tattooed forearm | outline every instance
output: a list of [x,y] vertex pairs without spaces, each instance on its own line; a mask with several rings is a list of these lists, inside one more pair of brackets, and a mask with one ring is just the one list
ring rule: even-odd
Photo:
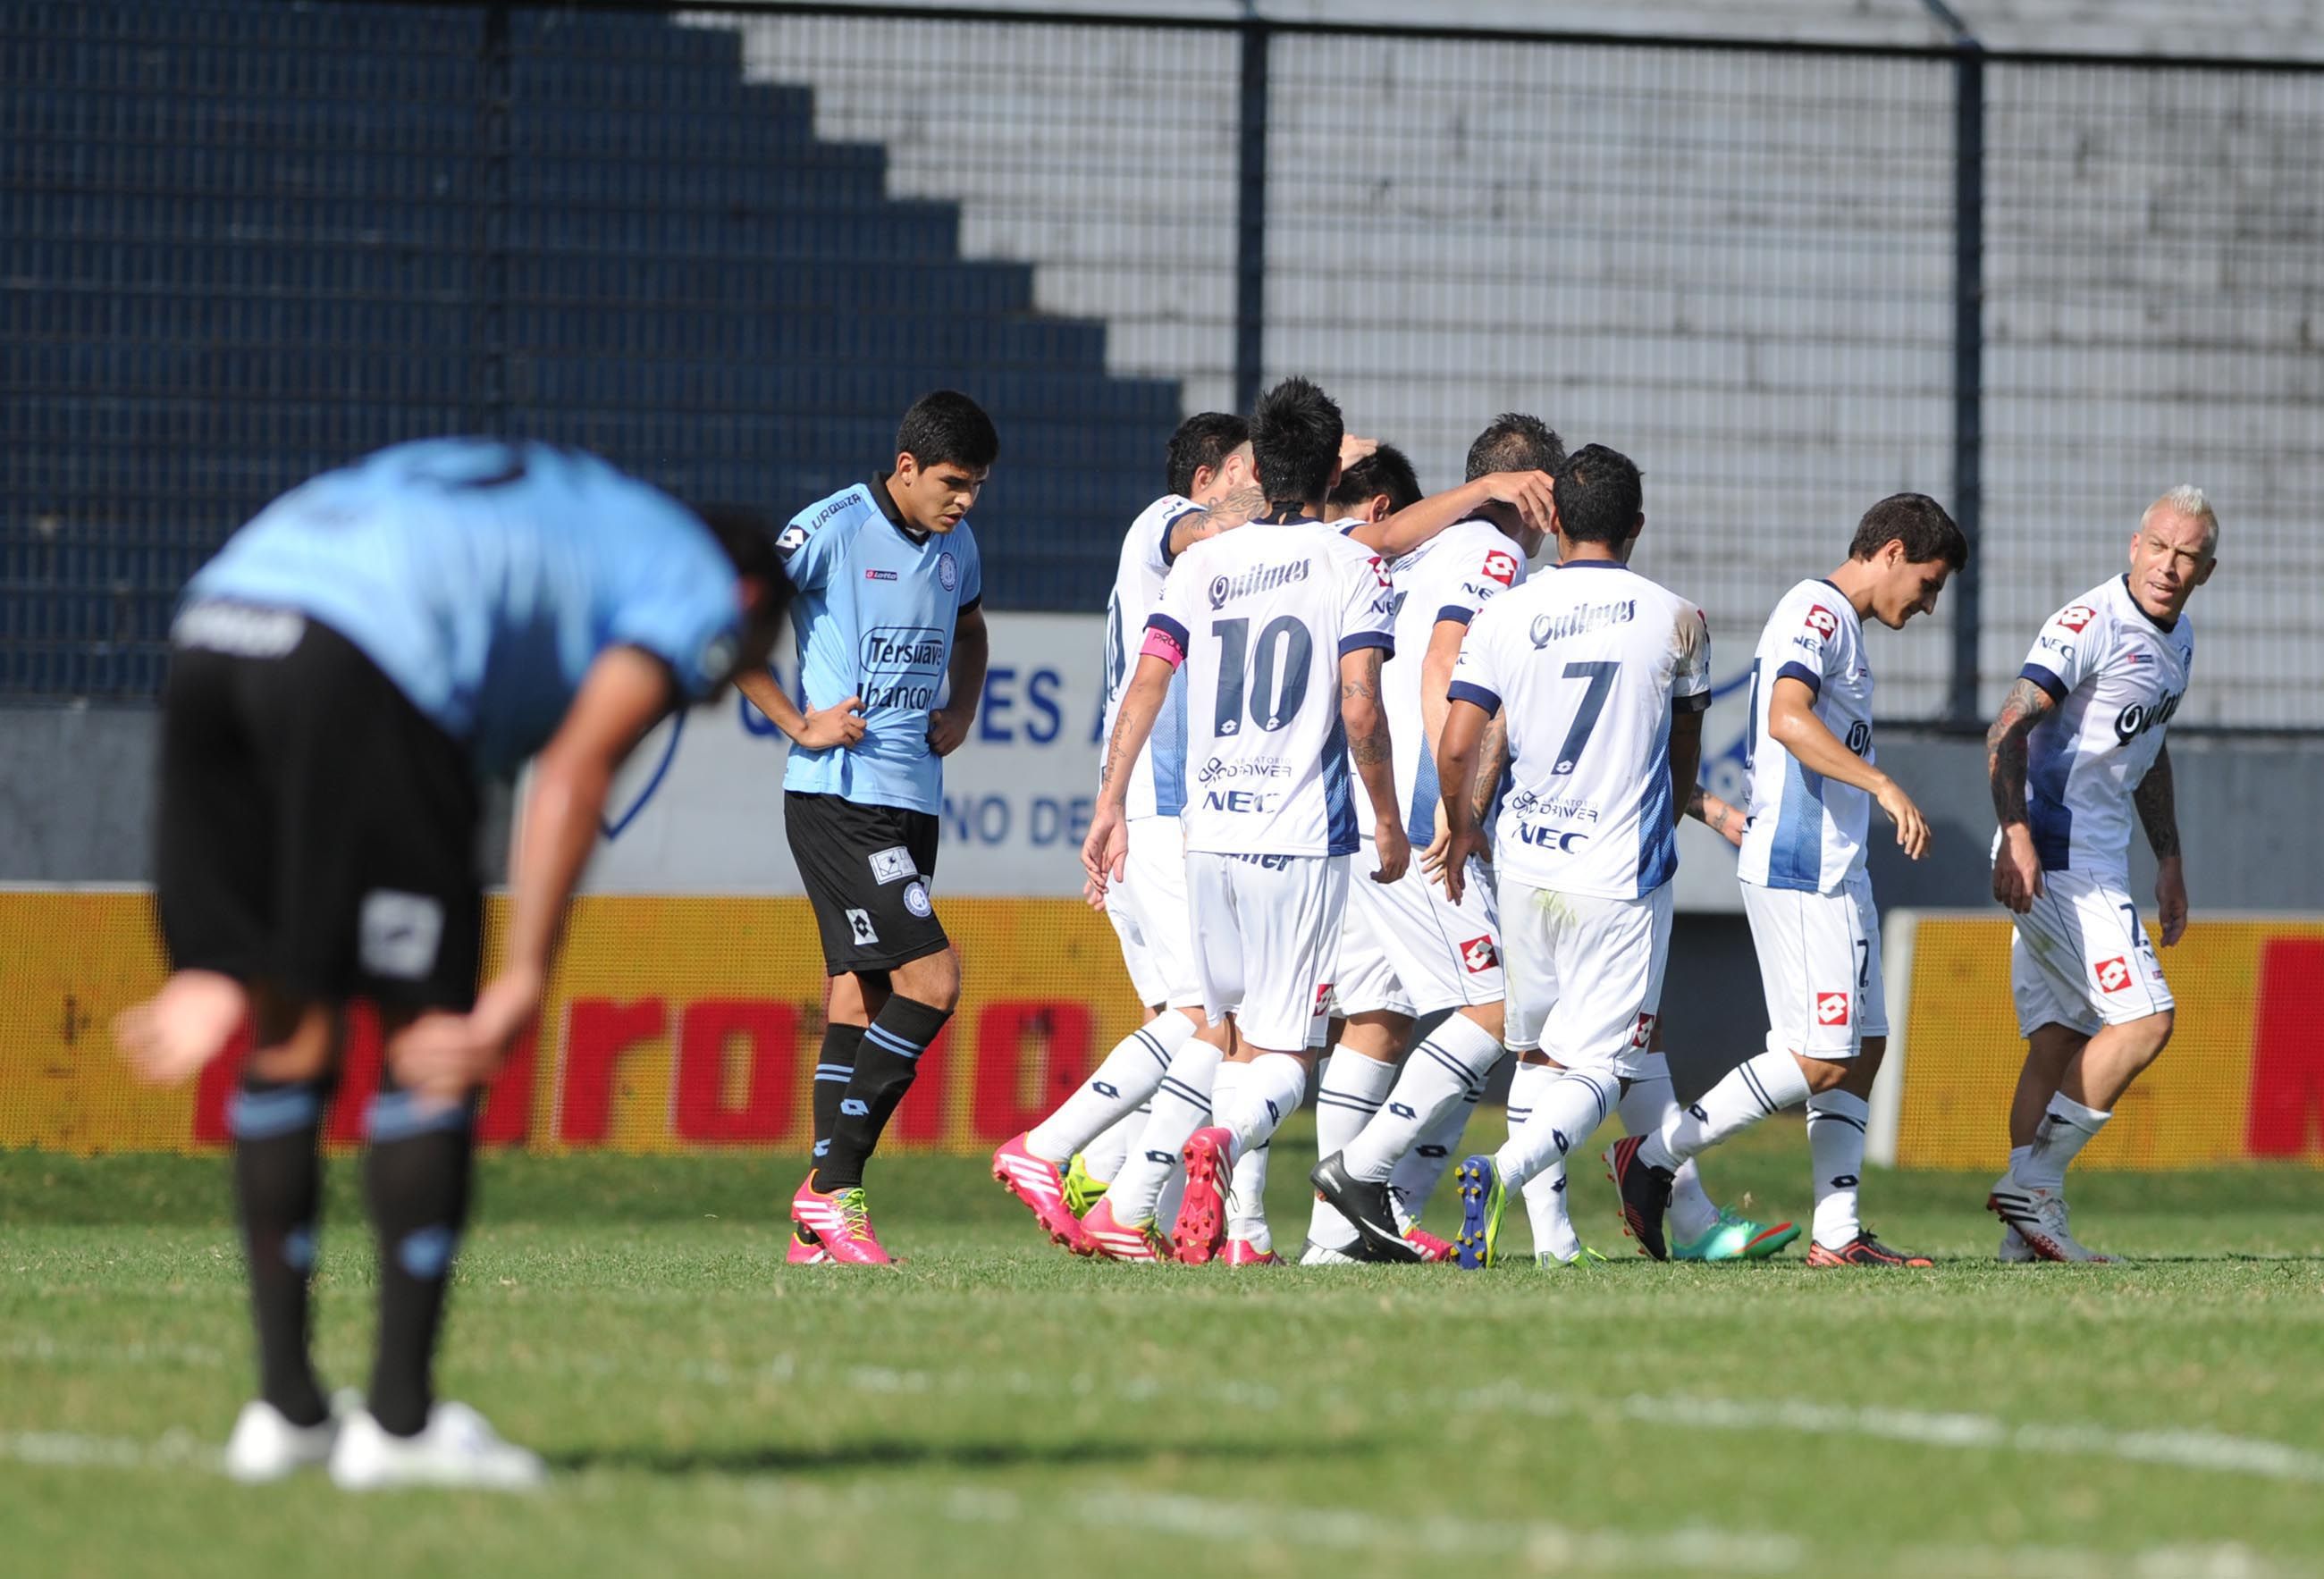
[[1471,805],[1473,816],[1480,825],[1487,820],[1508,764],[1506,711],[1496,713],[1486,724],[1480,741],[1477,770],[1471,784]]
[[2027,822],[2025,797],[2027,777],[2029,734],[2053,705],[2048,693],[2030,680],[2020,678],[2012,685],[1987,735],[1989,785],[1997,822],[2004,827]]
[[2159,861],[2181,855],[2180,834],[2175,813],[2175,787],[2167,746],[2163,748],[2135,791],[2133,798],[2152,849]]
[[1191,545],[1242,526],[1266,511],[1266,500],[1263,491],[1254,481],[1233,489],[1205,511],[1190,513],[1172,528],[1170,551],[1173,557],[1185,552]]
[[1390,760],[1390,748],[1388,737],[1379,714],[1376,711],[1370,715],[1370,727],[1361,734],[1351,732],[1348,749],[1351,758],[1360,769],[1386,766]]

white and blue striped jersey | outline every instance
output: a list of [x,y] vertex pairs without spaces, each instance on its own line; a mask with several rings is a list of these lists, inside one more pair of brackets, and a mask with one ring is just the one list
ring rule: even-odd
[[2189,685],[2194,646],[2193,627],[2185,614],[2163,627],[2137,604],[2125,577],[2116,577],[2055,613],[2040,632],[2020,674],[2047,693],[2056,705],[2029,734],[2026,808],[2037,859],[2045,871],[2076,871],[2126,884],[2129,843],[2134,824],[2133,793],[2162,750],[2165,731]]
[[186,619],[207,619],[198,605],[214,599],[300,610],[353,643],[485,774],[508,772],[542,746],[559,725],[589,666],[609,646],[635,646],[665,662],[686,698],[698,701],[724,680],[737,653],[742,620],[733,563],[703,521],[675,500],[589,454],[539,443],[448,437],[401,444],[308,482],[274,501],[241,529],[188,584]]
[[807,708],[812,711],[860,695],[865,732],[855,745],[788,751],[784,788],[931,813],[942,811],[943,761],[927,743],[929,715],[943,699],[958,614],[979,605],[982,565],[971,523],[964,519],[947,535],[907,529],[881,481],[850,487],[799,511],[777,539],[787,574],[800,592],[791,612]]
[[[1398,802],[1408,837],[1416,847],[1425,847],[1434,837],[1441,802],[1433,741],[1427,738],[1422,704],[1423,672],[1428,647],[1439,622],[1468,624],[1489,601],[1526,580],[1526,561],[1516,545],[1489,520],[1471,519],[1455,523],[1389,566],[1394,587],[1396,656],[1383,667],[1382,702],[1395,750]],[[1374,831],[1369,796],[1356,796],[1360,831],[1368,837]]]
[[1871,797],[1868,792],[1810,771],[1768,735],[1772,693],[1778,678],[1797,679],[1814,693],[1813,713],[1848,749],[1868,763],[1876,760],[1872,738],[1873,678],[1865,654],[1861,620],[1847,597],[1829,581],[1816,578],[1797,583],[1778,603],[1760,638],[1750,675],[1751,729],[1746,743],[1749,819],[1738,858],[1740,879],[1767,888],[1835,894],[1864,866]]
[[1672,715],[1709,707],[1710,644],[1704,616],[1695,603],[1611,561],[1575,561],[1490,601],[1475,615],[1456,666],[1449,697],[1506,716],[1511,768],[1497,828],[1495,863],[1500,876],[1532,887],[1588,896],[1633,900],[1651,894],[1674,877],[1678,861],[1668,753]]
[[[1148,620],[1158,602],[1173,561],[1167,545],[1173,528],[1186,516],[1202,513],[1204,506],[1174,492],[1159,498],[1139,513],[1124,538],[1109,601],[1104,640],[1105,691],[1100,759],[1111,738],[1121,700],[1136,664]],[[1134,766],[1124,805],[1128,819],[1178,815],[1185,803],[1185,690],[1184,670],[1174,675],[1162,711]]]
[[1268,856],[1344,856],[1358,849],[1356,797],[1341,710],[1340,659],[1369,647],[1394,655],[1392,584],[1383,564],[1366,548],[1318,521],[1259,522],[1199,542],[1178,559],[1148,628],[1184,655],[1187,721],[1185,804],[1181,813],[1189,852]]

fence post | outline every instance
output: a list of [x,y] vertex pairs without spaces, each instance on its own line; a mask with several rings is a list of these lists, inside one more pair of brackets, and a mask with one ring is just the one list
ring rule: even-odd
[[1945,718],[1953,727],[1974,729],[1981,723],[1978,697],[1982,618],[1981,601],[1982,295],[1986,55],[1982,43],[1941,0],[1924,0],[1932,14],[1952,31],[1956,46],[1953,514],[1969,546],[1969,563],[1951,583],[1952,653]]
[[484,7],[479,51],[472,248],[471,345],[474,367],[469,420],[473,432],[492,436],[505,432],[509,398],[507,369],[508,226],[510,199],[512,59],[510,5],[498,3]]
[[1240,28],[1241,92],[1240,99],[1234,395],[1237,410],[1248,413],[1257,403],[1262,374],[1266,278],[1267,146],[1270,29],[1255,13]]

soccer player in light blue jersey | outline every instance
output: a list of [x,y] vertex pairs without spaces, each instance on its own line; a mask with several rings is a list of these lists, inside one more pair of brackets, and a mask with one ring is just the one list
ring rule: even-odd
[[[592,849],[614,769],[671,708],[706,700],[742,665],[763,668],[788,599],[770,525],[741,510],[693,510],[593,456],[542,445],[445,438],[399,445],[307,482],[265,509],[192,579],[175,624],[162,710],[157,892],[173,974],[159,994],[116,1021],[116,1042],[147,1079],[180,1082],[222,1052],[247,1014],[255,1037],[230,1110],[235,1194],[245,1240],[263,1385],[227,1444],[228,1473],[259,1482],[325,1462],[341,1486],[533,1484],[545,1473],[538,1457],[502,1441],[472,1409],[432,1399],[431,1362],[468,1197],[476,1097],[540,1008],[565,905]],[[334,1409],[313,1372],[308,1344],[325,1108],[336,1087],[346,1003],[360,996],[378,1005],[386,1048],[383,1088],[369,1106],[365,1192],[381,1245],[377,1358],[365,1400]],[[513,903],[502,971],[479,996],[482,895],[475,867],[480,776],[510,771],[530,757],[535,764],[509,876]]]
[[932,904],[943,796],[943,759],[964,740],[979,705],[988,655],[977,542],[967,517],[999,454],[998,436],[989,418],[967,395],[939,390],[915,402],[899,425],[893,469],[807,507],[781,531],[777,546],[798,597],[794,623],[806,708],[798,707],[762,669],[742,676],[742,690],[793,741],[784,781],[786,833],[816,916],[831,982],[825,1037],[814,1079],[815,1166],[794,1196],[791,1262],[888,1264],[863,1195],[863,1169],[927,1050],[949,1019],[959,998],[959,964]]

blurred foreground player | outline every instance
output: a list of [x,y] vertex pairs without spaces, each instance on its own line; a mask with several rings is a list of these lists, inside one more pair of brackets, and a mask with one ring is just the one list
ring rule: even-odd
[[2214,571],[2218,520],[2200,490],[2181,485],[2150,506],[2131,541],[2128,574],[2114,577],[2053,615],[2042,629],[1988,735],[1989,771],[1997,818],[1994,896],[2015,913],[2012,988],[2029,1052],[2010,1113],[2011,1161],[1987,1203],[2004,1220],[2000,1261],[2107,1261],[2070,1232],[2063,1170],[2172,1037],[2175,1004],[2127,889],[2131,814],[2134,808],[2158,862],[2156,897],[2163,946],[2178,942],[2189,917],[2172,768],[2163,735],[2190,684],[2195,638],[2184,608]]
[[[470,1190],[473,1118],[479,1092],[540,1009],[566,903],[593,848],[613,773],[656,721],[767,658],[786,597],[770,536],[743,512],[696,513],[592,456],[540,445],[447,438],[399,445],[303,484],[263,511],[194,577],[172,630],[173,659],[163,698],[157,898],[174,972],[158,996],[119,1016],[115,1040],[147,1079],[182,1081],[222,1051],[246,1014],[256,1033],[230,1113],[235,1193],[246,1244],[263,1383],[229,1440],[226,1467],[236,1479],[264,1482],[325,1461],[347,1489],[419,1484],[521,1488],[545,1476],[536,1455],[502,1441],[472,1409],[431,1399],[432,1356]],[[346,1005],[359,996],[378,1005],[385,1045],[383,1087],[369,1106],[364,1189],[380,1243],[380,1322],[368,1400],[332,1408],[310,1366],[309,1287],[316,1253],[320,1125],[336,1084]],[[475,868],[480,776],[511,771],[535,761],[510,872],[512,905],[503,970],[478,996],[483,899]]]
[[899,425],[893,468],[806,507],[777,539],[785,572],[798,592],[794,629],[807,711],[802,712],[760,666],[742,675],[742,691],[793,742],[784,775],[784,831],[817,923],[829,981],[825,1033],[813,1079],[814,1166],[793,1197],[792,1262],[891,1263],[872,1226],[862,1181],[867,1162],[915,1077],[918,1060],[952,1016],[960,993],[959,962],[933,904],[945,758],[964,740],[980,704],[989,654],[977,542],[967,519],[998,455],[999,439],[988,415],[965,394],[940,390],[916,400]]

